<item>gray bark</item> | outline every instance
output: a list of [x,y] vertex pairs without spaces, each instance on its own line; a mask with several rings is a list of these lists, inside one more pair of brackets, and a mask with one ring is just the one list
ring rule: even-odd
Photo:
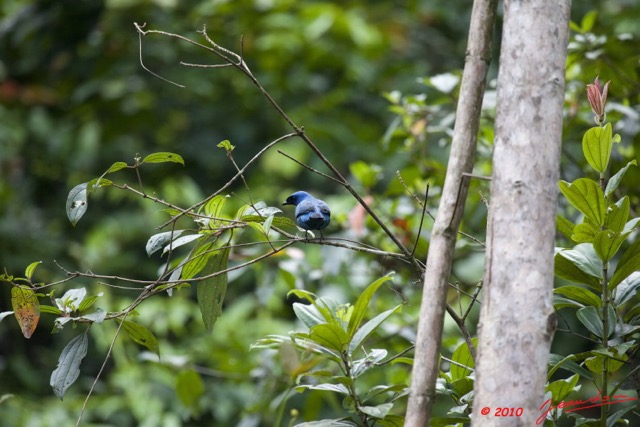
[[[498,97],[490,204],[487,237],[487,256],[480,319],[479,342],[473,414],[473,426],[534,426],[543,401],[549,351],[555,325],[552,301],[556,202],[558,186],[565,70],[570,6],[570,0],[511,1],[506,0],[498,82]],[[523,408],[523,416],[499,417],[494,414],[498,408]],[[489,408],[489,414],[484,414],[483,408]]]
[[435,384],[439,371],[439,357],[447,290],[457,233],[463,211],[468,188],[468,180],[463,180],[463,174],[472,172],[476,149],[476,139],[487,72],[491,55],[491,43],[497,0],[476,0],[473,5],[465,65],[461,83],[460,98],[457,108],[452,146],[442,195],[432,232],[426,268],[412,375],[411,389],[405,421],[405,426],[420,427],[427,425],[435,395]]

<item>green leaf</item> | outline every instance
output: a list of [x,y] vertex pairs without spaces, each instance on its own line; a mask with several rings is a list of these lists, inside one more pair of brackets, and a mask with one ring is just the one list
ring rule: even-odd
[[256,203],[252,206],[248,206],[244,212],[242,218],[244,221],[245,216],[259,216],[264,220],[266,217],[280,213],[284,213],[280,208],[267,206],[265,202],[261,201]]
[[571,236],[572,240],[579,243],[591,243],[593,240],[598,230],[595,226],[589,223],[583,223],[576,225]]
[[385,403],[375,406],[359,406],[359,410],[364,413],[372,417],[380,419],[385,418],[393,407],[393,403]]
[[373,368],[385,358],[386,358],[388,354],[387,350],[381,349],[373,349],[368,352],[364,358],[356,360],[352,362],[352,378],[356,378]]
[[217,195],[208,201],[202,208],[203,213],[210,217],[217,218],[221,218],[222,212],[227,200],[228,200],[229,196]]
[[123,321],[119,319],[117,320],[122,324],[122,328],[131,339],[159,356],[160,355],[159,348],[159,344],[157,339],[153,333],[149,329],[142,325],[132,321],[126,320]]
[[545,388],[546,392],[551,392],[553,405],[556,406],[562,401],[571,393],[579,389],[578,383],[580,376],[576,374],[566,379],[562,379],[548,384]]
[[59,316],[63,314],[63,311],[56,307],[45,305],[40,305],[40,311],[41,313],[45,313],[57,315]]
[[604,225],[606,210],[606,204],[604,195],[598,183],[588,178],[581,178],[570,184],[565,181],[560,181],[559,186],[562,193],[572,205],[592,221],[599,226]]
[[584,243],[577,245],[572,249],[563,250],[557,254],[571,261],[578,269],[591,276],[601,279],[602,277],[602,263],[595,251],[592,244]]
[[556,215],[556,226],[558,230],[562,235],[568,239],[572,239],[572,235],[574,231],[575,224],[566,218],[560,215]]
[[42,263],[42,261],[37,261],[28,265],[25,270],[25,277],[29,280],[31,280],[33,274],[38,265]]
[[373,318],[367,322],[360,328],[357,331],[354,335],[349,344],[349,351],[352,355],[369,335],[381,324],[389,317],[398,310],[400,309],[401,305],[398,306],[377,315]]
[[375,293],[381,285],[392,279],[392,274],[388,274],[371,283],[360,295],[355,303],[353,312],[349,320],[347,331],[348,338],[351,340],[355,334],[366,313],[367,308]]
[[172,231],[164,232],[153,235],[149,238],[146,244],[145,249],[148,255],[149,256],[156,252],[165,245],[165,244],[181,235],[185,230],[174,230]]
[[562,295],[568,298],[578,302],[584,305],[589,306],[599,307],[602,303],[602,302],[599,296],[587,289],[577,286],[571,285],[567,285],[569,286],[564,286],[554,289],[554,293]]
[[52,373],[50,380],[50,384],[54,393],[58,398],[62,399],[66,391],[77,379],[80,373],[79,367],[83,358],[87,355],[88,337],[86,333],[73,338],[63,349],[59,358],[57,367]]
[[317,325],[310,329],[309,334],[309,338],[318,344],[326,347],[340,354],[347,346],[349,340],[344,330],[339,325],[326,323]]
[[[473,359],[469,348],[466,342],[462,342],[455,350],[451,358],[455,363],[451,364],[450,373],[453,381],[465,379],[472,373],[475,366],[475,363]],[[478,343],[478,338],[473,338],[472,341],[473,345],[477,347]]]
[[357,161],[350,164],[349,168],[351,173],[355,179],[359,181],[364,188],[371,188],[376,185],[376,184],[382,175],[382,169],[379,165],[369,164],[363,161]]
[[[228,280],[228,273],[223,273],[198,282],[197,287],[197,298],[203,321],[207,329],[211,330],[222,311],[222,307],[227,288]],[[206,276],[226,269],[227,267],[230,248],[228,247],[219,250],[212,256],[208,260],[206,267],[202,270],[201,275]]]
[[623,232],[633,231],[637,227],[640,222],[640,217],[638,217],[627,221],[623,229]]
[[586,284],[600,291],[600,284],[597,278],[587,274],[581,270],[571,261],[563,256],[558,252],[554,257],[554,271],[556,276],[575,283]]
[[615,191],[622,179],[631,165],[637,165],[637,161],[635,159],[629,162],[628,162],[626,166],[619,170],[614,176],[610,178],[606,186],[605,190],[605,194],[607,197]]
[[142,161],[142,163],[156,163],[173,162],[182,164],[184,166],[184,162],[183,158],[179,155],[174,153],[168,152],[158,152],[149,155],[145,157]]
[[111,186],[114,184],[111,180],[101,177],[100,178],[96,178],[92,180],[87,183],[87,192],[90,193],[99,188]]
[[630,232],[620,234],[609,230],[605,230],[597,233],[593,241],[593,246],[595,251],[601,260],[606,263],[613,258],[626,238],[627,238]]
[[609,285],[609,289],[615,289],[615,287],[632,273],[636,271],[640,270],[640,239],[639,239],[627,248],[621,257],[616,268],[615,272],[611,278]]
[[[581,323],[593,334],[599,338],[603,338],[603,324],[599,314],[599,310],[591,305],[577,310],[576,316]],[[613,308],[609,306],[608,315],[608,331],[607,338],[614,332],[617,319]]]
[[187,260],[184,265],[181,276],[182,279],[190,279],[194,277],[204,269],[207,264],[209,259],[217,253],[215,249],[215,241],[199,241],[189,255]]
[[104,294],[100,293],[99,294],[90,296],[82,300],[82,302],[78,305],[78,309],[76,309],[80,312],[82,312],[88,309],[94,304],[98,297],[102,296]]
[[68,218],[74,227],[85,213],[87,209],[87,183],[83,183],[74,187],[69,193],[66,203],[66,210]]
[[123,162],[115,162],[105,171],[103,175],[104,175],[118,171],[127,167],[128,166],[127,163]]
[[601,174],[604,174],[607,169],[612,147],[612,128],[611,123],[607,123],[604,127],[594,127],[588,130],[584,135],[582,143],[583,152],[586,159],[590,166]]
[[196,408],[200,398],[203,394],[205,389],[204,384],[199,373],[193,370],[187,370],[179,373],[176,382],[176,393],[182,404],[189,408]]
[[586,369],[574,361],[576,357],[574,354],[564,357],[561,355],[551,353],[549,357],[548,364],[551,368],[549,370],[547,374],[547,380],[549,381],[558,368],[562,368],[566,370],[577,374],[581,376],[586,379],[593,380],[592,374]]
[[14,315],[20,327],[22,333],[25,338],[30,339],[38,324],[40,315],[40,307],[38,299],[36,295],[31,289],[19,286],[14,286],[11,290],[11,299]]
[[224,140],[217,144],[218,149],[219,148],[223,148],[227,153],[231,153],[235,148],[236,147],[232,145],[229,140]]
[[342,394],[348,395],[349,393],[348,389],[344,385],[340,384],[335,384],[323,383],[325,384],[309,385],[300,385],[295,387],[296,391],[300,392],[306,389],[314,390],[327,391],[331,391],[336,392]]
[[318,324],[327,323],[316,307],[313,305],[308,305],[300,303],[293,303],[293,309],[296,316],[305,326],[310,329]]
[[[271,225],[280,228],[290,227],[297,228],[297,224],[292,220],[288,217],[280,216],[269,216],[268,218],[273,217]],[[265,217],[261,217],[256,215],[249,215],[241,217],[241,220],[250,224],[254,223],[262,223],[265,221]],[[264,233],[264,228],[260,231]]]
[[165,246],[161,254],[164,255],[168,252],[177,249],[177,248],[190,243],[196,240],[207,237],[209,236],[206,234],[188,234],[190,235],[185,235],[174,239],[171,243]]
[[616,203],[617,204],[612,205],[607,216],[606,227],[611,230],[617,232],[621,232],[623,230],[628,218],[630,209],[630,204],[629,197],[625,196]]
[[592,372],[596,374],[602,374],[604,365],[606,362],[607,371],[610,373],[614,373],[624,365],[624,361],[617,360],[612,358],[613,357],[597,354],[596,355],[585,360],[585,366]]
[[614,297],[614,303],[618,308],[625,303],[635,296],[640,288],[640,272],[633,272],[618,285],[615,290]]

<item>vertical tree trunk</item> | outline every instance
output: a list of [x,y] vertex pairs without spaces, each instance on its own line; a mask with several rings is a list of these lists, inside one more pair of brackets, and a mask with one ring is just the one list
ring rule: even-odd
[[[553,254],[564,92],[564,83],[570,7],[570,0],[511,1],[506,0],[498,82],[498,99],[487,242],[487,253],[480,322],[479,345],[473,416],[473,426],[535,426],[543,399],[550,345],[555,325],[552,301],[553,275]],[[495,412],[499,408],[523,408],[523,415],[518,417],[496,417]]]
[[491,42],[496,10],[497,0],[477,0],[473,3],[465,65],[461,83],[460,98],[457,108],[452,146],[442,195],[431,236],[431,240],[427,260],[411,384],[411,389],[405,421],[406,427],[424,427],[429,419],[435,395],[435,385],[439,370],[439,357],[447,290],[458,229],[462,215],[469,183],[463,180],[463,174],[472,172],[476,149],[476,141],[487,72],[491,57]]

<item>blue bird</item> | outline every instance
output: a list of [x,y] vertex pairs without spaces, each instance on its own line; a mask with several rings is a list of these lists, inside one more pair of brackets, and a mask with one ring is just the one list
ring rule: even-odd
[[305,237],[308,230],[319,230],[322,238],[322,230],[328,226],[330,222],[330,210],[327,204],[323,201],[315,198],[308,193],[303,191],[298,191],[289,196],[282,205],[292,205],[296,206],[295,213],[297,224],[305,230]]

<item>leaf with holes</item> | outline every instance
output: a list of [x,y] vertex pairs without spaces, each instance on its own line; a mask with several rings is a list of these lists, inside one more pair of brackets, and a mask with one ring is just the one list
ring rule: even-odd
[[145,347],[159,356],[159,344],[157,339],[153,333],[149,329],[142,325],[131,321],[125,320],[124,321],[118,320],[122,325],[122,328],[129,337],[135,342]]
[[17,321],[25,338],[30,338],[35,330],[39,321],[40,313],[40,309],[39,302],[36,295],[31,289],[16,286],[11,289],[12,308]]
[[182,164],[184,166],[184,162],[183,158],[179,155],[174,153],[168,152],[158,152],[149,155],[145,157],[142,161],[142,163],[156,163],[173,162]]
[[74,227],[85,213],[87,209],[87,205],[88,201],[87,196],[87,183],[83,183],[74,187],[69,193],[66,203],[66,210],[68,218]]

